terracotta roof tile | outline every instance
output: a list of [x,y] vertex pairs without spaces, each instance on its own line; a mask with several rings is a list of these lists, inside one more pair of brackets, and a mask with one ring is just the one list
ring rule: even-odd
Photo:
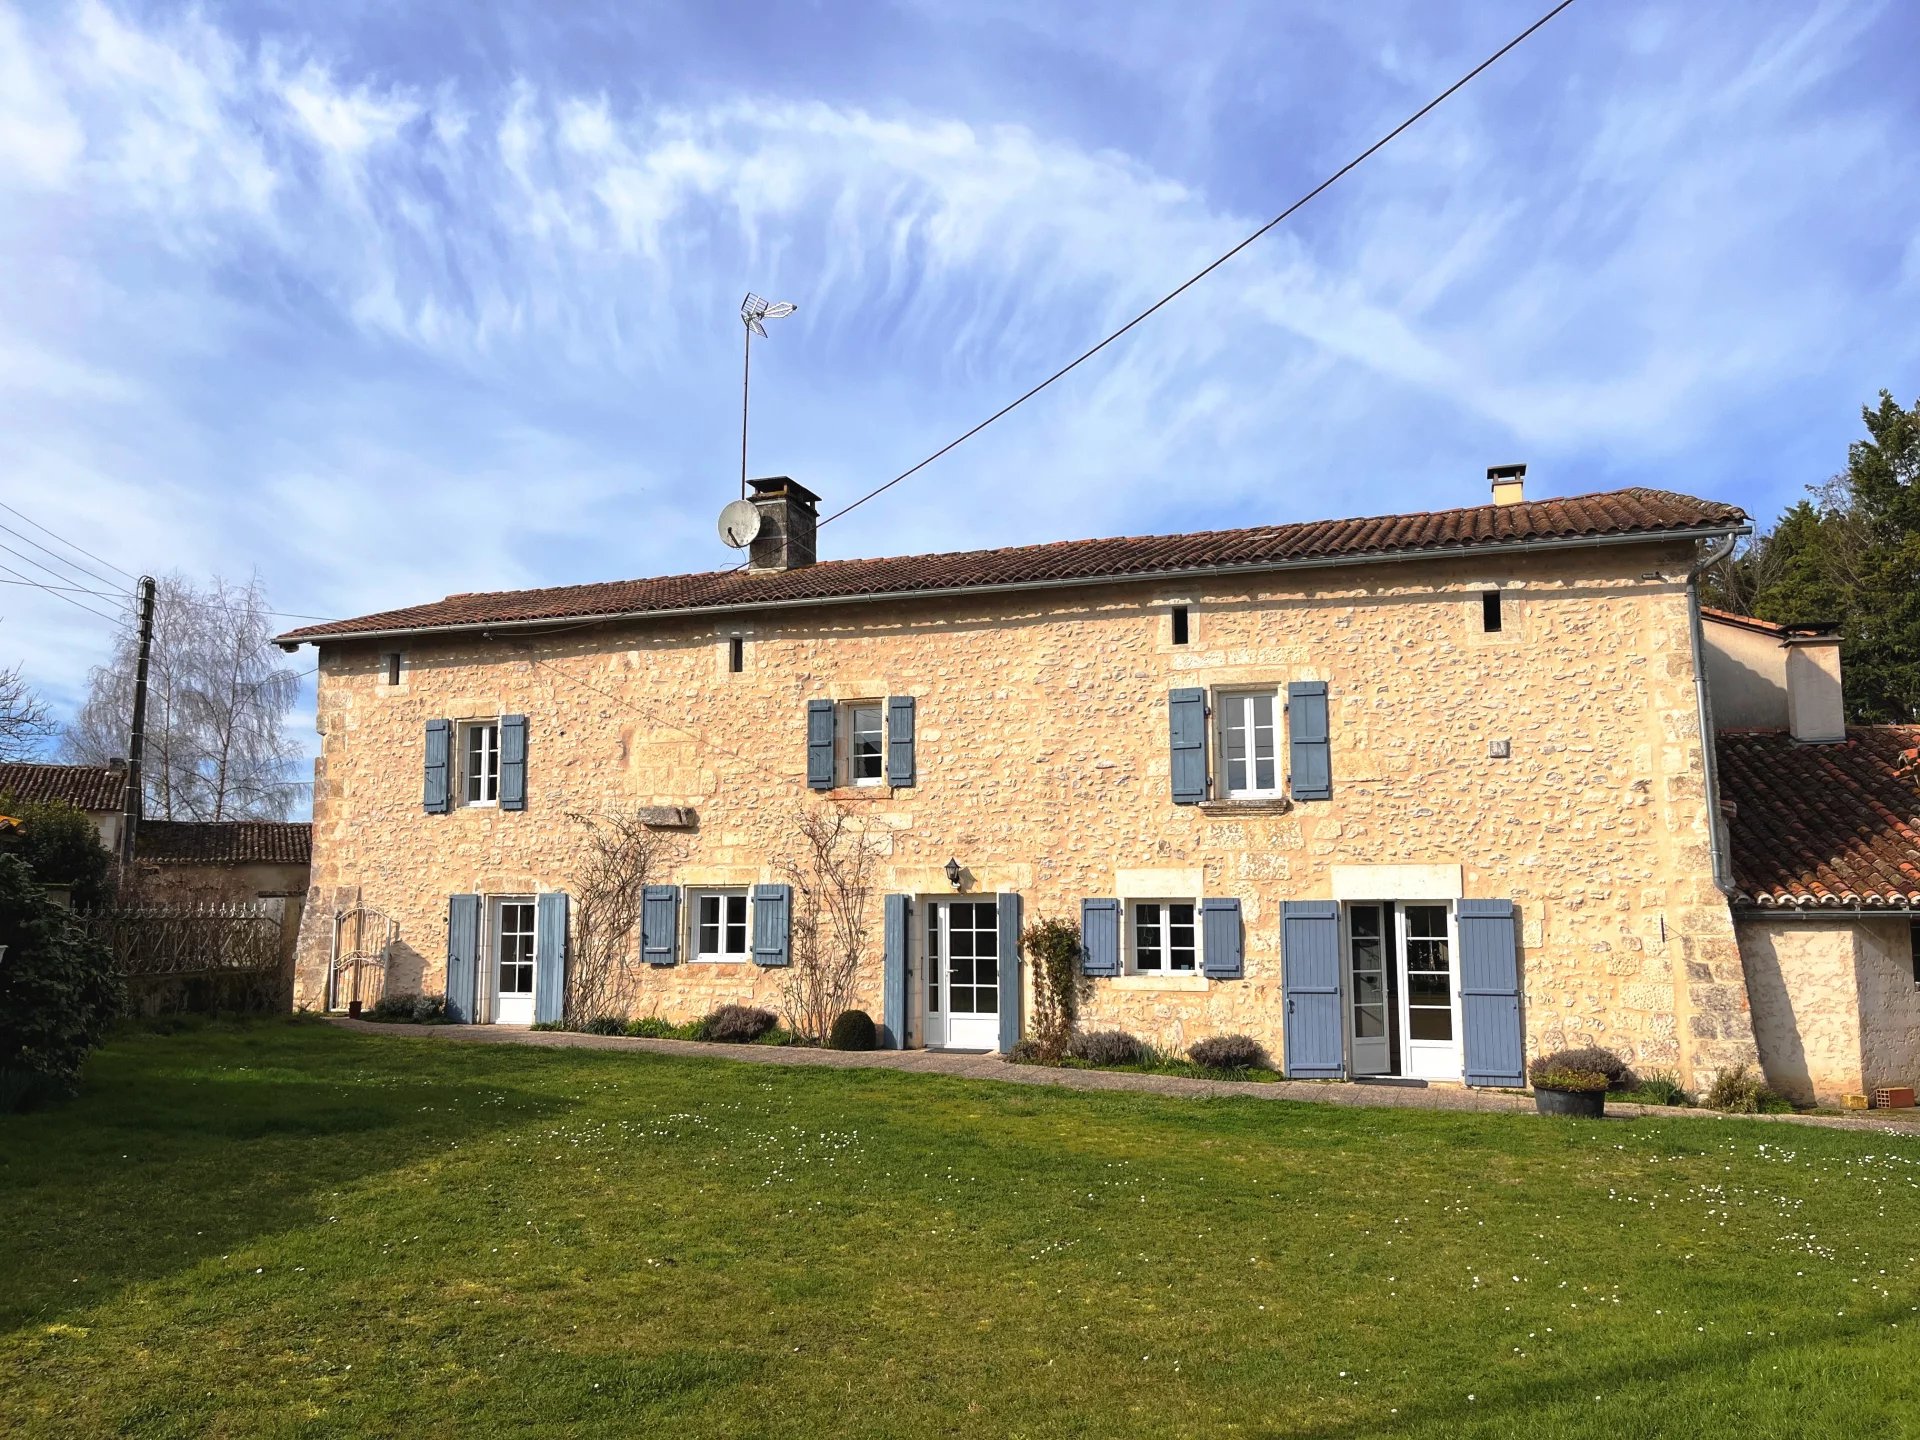
[[990,550],[826,562],[784,572],[755,574],[742,569],[521,591],[454,594],[440,601],[294,629],[279,637],[284,644],[477,625],[533,623],[725,608],[776,608],[789,603],[893,596],[928,591],[1130,578],[1222,567],[1276,567],[1318,560],[1357,559],[1528,542],[1720,531],[1746,522],[1738,507],[1653,489],[1634,488],[1582,496],[1404,515],[1268,526],[1180,535],[1081,540]]
[[137,859],[162,864],[238,865],[243,864],[310,864],[312,826],[305,822],[232,821],[205,822],[142,820],[136,834]]
[[1726,732],[1717,737],[1723,798],[1731,804],[1730,833],[1735,902],[1766,907],[1871,908],[1920,908],[1920,784],[1912,757],[1920,743],[1920,726],[1849,727],[1847,742],[1803,746],[1784,732]]
[[23,801],[69,804],[83,810],[97,812],[118,811],[123,808],[125,791],[125,769],[108,766],[32,763],[0,763],[0,796],[10,796]]

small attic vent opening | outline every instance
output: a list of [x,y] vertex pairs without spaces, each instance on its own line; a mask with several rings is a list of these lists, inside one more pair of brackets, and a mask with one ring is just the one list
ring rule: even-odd
[[730,673],[742,673],[744,669],[744,638],[736,634],[728,639],[728,668]]
[[1503,627],[1501,595],[1498,590],[1489,590],[1482,593],[1481,599],[1483,632],[1488,633],[1499,633]]
[[1171,608],[1170,616],[1171,624],[1171,643],[1176,646],[1188,645],[1190,636],[1189,623],[1189,608],[1185,605],[1176,605]]

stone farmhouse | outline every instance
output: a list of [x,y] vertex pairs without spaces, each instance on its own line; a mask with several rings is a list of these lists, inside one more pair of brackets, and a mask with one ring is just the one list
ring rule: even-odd
[[[655,579],[472,595],[290,631],[280,643],[320,652],[311,888],[299,949],[296,1004],[335,1006],[341,935],[377,916],[389,990],[443,992],[459,1019],[513,1025],[561,1018],[569,1006],[570,897],[586,862],[585,815],[639,813],[660,841],[622,984],[627,1013],[688,1020],[730,1000],[779,1008],[799,909],[788,863],[807,813],[841,810],[874,839],[873,910],[859,990],[887,1045],[1007,1050],[1032,1012],[1021,927],[1045,916],[1080,925],[1088,986],[1083,1025],[1124,1028],[1170,1049],[1222,1032],[1258,1037],[1291,1075],[1520,1086],[1530,1054],[1590,1040],[1694,1084],[1758,1056],[1781,1023],[1808,1037],[1812,1016],[1760,1012],[1729,840],[1748,832],[1745,791],[1731,833],[1722,816],[1721,775],[1748,752],[1715,738],[1700,576],[1749,526],[1738,508],[1649,488],[1527,501],[1522,467],[1500,467],[1489,504],[1431,513],[893,558],[817,561],[817,496],[788,478],[753,481],[761,523],[745,567]],[[1854,1039],[1812,1044],[1859,1083],[1860,1005],[1840,993],[1841,941],[1828,935],[1811,978],[1791,942],[1776,940],[1767,1000],[1814,990]],[[1795,651],[1748,687],[1765,710],[1809,659]]]

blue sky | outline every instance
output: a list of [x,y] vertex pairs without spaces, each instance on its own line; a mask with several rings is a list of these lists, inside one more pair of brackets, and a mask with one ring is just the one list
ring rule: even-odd
[[[0,4],[0,497],[126,569],[263,575],[283,611],[340,616],[461,591],[663,573],[726,564],[712,518],[737,487],[739,298],[748,288],[800,305],[756,353],[754,472],[793,474],[835,503],[854,497],[971,425],[1279,209],[1532,18],[1543,3],[1129,4],[1089,24],[1087,7],[1040,3],[421,4]],[[1762,0],[1715,6],[1584,0],[1412,133],[1104,356],[924,474],[822,533],[828,558],[1479,503],[1488,463],[1527,460],[1534,495],[1647,483],[1733,500],[1764,518],[1837,469],[1876,390],[1920,394],[1920,89],[1910,81],[1920,7]],[[35,589],[0,590],[0,664],[20,661],[59,707],[71,705],[112,628]]]

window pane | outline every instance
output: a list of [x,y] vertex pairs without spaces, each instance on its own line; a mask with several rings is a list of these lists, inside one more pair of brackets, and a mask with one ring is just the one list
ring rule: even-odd
[[940,979],[942,960],[939,926],[939,913],[937,907],[928,905],[926,942],[927,964],[927,1008],[930,1013],[940,1013]]
[[1450,988],[1449,977],[1443,973],[1409,971],[1408,979],[1408,997],[1411,1004],[1427,1004],[1450,1005]]
[[850,713],[851,724],[850,759],[853,780],[879,779],[882,774],[882,711],[877,706],[854,706]]
[[699,899],[699,934],[696,951],[701,954],[713,954],[719,950],[721,897],[713,895],[702,895]]
[[1169,968],[1176,971],[1193,971],[1196,967],[1196,944],[1195,907],[1188,902],[1167,905],[1168,925],[1168,946]]
[[1410,1038],[1422,1041],[1448,1041],[1452,1040],[1451,1012],[1447,1009],[1414,1007],[1409,1012]]
[[1355,1038],[1376,1038],[1384,1036],[1386,1032],[1383,1007],[1375,1005],[1363,1005],[1355,1007]]

